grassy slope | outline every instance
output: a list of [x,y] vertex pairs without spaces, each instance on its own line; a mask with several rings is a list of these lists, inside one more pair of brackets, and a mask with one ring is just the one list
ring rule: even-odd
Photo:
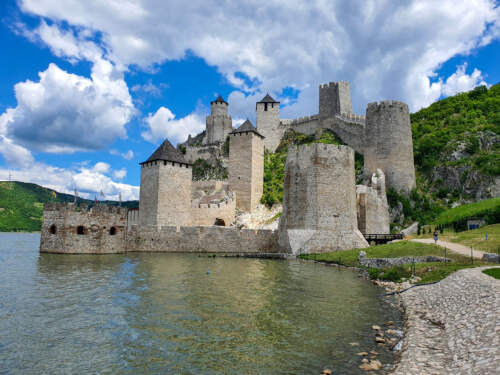
[[[41,223],[43,208],[43,204],[49,202],[73,202],[75,196],[56,192],[56,198],[54,199],[51,189],[45,188],[35,184],[19,182],[0,181],[0,231],[39,231],[41,227]],[[133,202],[124,202],[123,206],[137,207],[138,201]],[[92,204],[92,201],[78,198],[78,203],[85,203]],[[119,203],[113,202],[106,201],[102,203],[115,204]]]
[[500,197],[473,203],[463,205],[453,208],[441,213],[437,218],[435,222],[440,225],[450,226],[455,224],[464,227],[460,229],[465,229],[467,219],[478,217],[486,218],[485,219],[487,223],[495,223],[500,222]]
[[[438,246],[406,241],[401,241],[395,243],[371,247],[363,250],[367,253],[367,258],[390,258],[408,256],[423,256],[427,255],[444,256],[444,249]],[[446,257],[453,259],[453,263],[444,264],[439,262],[423,263],[417,263],[415,266],[415,275],[421,278],[420,283],[430,282],[440,280],[459,269],[473,267],[484,264],[480,262],[476,262],[472,266],[470,258],[460,255],[448,252]],[[301,255],[301,258],[354,267],[362,267],[358,261],[358,256],[361,249],[356,249],[352,250],[332,252],[330,253]],[[410,265],[405,266],[393,267],[383,270],[369,269],[370,275],[374,278],[387,279],[393,281],[399,281],[402,277],[407,278],[411,276]]]
[[500,279],[500,268],[490,268],[492,269],[488,269],[481,271],[485,274],[488,275],[497,279]]

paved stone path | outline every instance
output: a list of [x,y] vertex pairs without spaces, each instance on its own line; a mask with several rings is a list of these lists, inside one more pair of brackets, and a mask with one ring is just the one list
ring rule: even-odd
[[[470,247],[469,247],[455,243],[438,240],[437,245],[444,247],[456,253],[464,255],[470,257],[471,251]],[[413,239],[410,241],[425,243],[430,244],[434,244],[434,240],[431,238],[427,239]],[[473,249],[473,257],[478,259],[482,258],[485,252],[478,250]]]
[[406,313],[405,334],[401,359],[394,373],[398,375],[450,374],[495,375],[500,374],[500,281],[482,273],[483,269],[492,267],[477,268],[460,270],[436,284],[413,288],[401,294]]

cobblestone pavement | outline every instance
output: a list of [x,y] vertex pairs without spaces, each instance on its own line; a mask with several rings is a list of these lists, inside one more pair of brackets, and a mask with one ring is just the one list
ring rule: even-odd
[[436,284],[413,288],[400,295],[406,311],[405,333],[400,361],[394,373],[399,375],[448,374],[495,375],[500,374],[500,281],[480,272],[484,269],[493,267],[476,268],[460,270]]
[[[437,244],[442,247],[445,247],[450,250],[456,253],[470,257],[471,251],[470,247],[465,246],[455,243],[438,240]],[[412,241],[430,244],[434,244],[434,240],[431,238],[427,239],[412,239]],[[473,249],[473,257],[480,259],[482,258],[485,252],[478,250]]]

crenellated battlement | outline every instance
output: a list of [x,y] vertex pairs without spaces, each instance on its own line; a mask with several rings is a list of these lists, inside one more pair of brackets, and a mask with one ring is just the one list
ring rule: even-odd
[[305,123],[319,120],[319,116],[318,114],[314,114],[314,115],[300,117],[290,120],[287,124],[287,125],[292,126]]
[[83,214],[87,213],[92,214],[111,214],[126,215],[128,210],[127,208],[110,205],[102,204],[95,205],[91,207],[86,203],[81,203],[80,205],[70,202],[50,202],[44,204],[44,212],[55,212],[70,213]]
[[320,84],[319,87],[321,89],[331,87],[338,88],[340,84],[340,86],[349,86],[349,83],[345,81],[339,81],[335,82],[331,82],[323,84]]
[[390,110],[399,109],[399,110],[408,112],[409,110],[408,105],[405,103],[400,101],[394,100],[383,100],[385,101],[375,102],[369,103],[367,106],[367,111],[384,110],[388,109]]
[[362,124],[364,125],[366,120],[366,116],[352,113],[342,113],[335,116],[338,118],[344,121],[349,122],[353,122],[357,123]]

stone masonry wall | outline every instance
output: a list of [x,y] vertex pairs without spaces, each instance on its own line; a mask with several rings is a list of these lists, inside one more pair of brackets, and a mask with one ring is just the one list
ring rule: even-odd
[[236,202],[234,198],[226,202],[206,204],[197,204],[191,207],[191,226],[211,226],[215,225],[217,219],[223,220],[225,226],[229,226],[235,219]]
[[346,146],[319,144],[312,144],[289,148],[285,169],[283,212],[279,224],[279,245],[285,250],[294,254],[327,252],[369,246],[358,229],[356,211],[356,200],[354,166],[354,153],[352,149]]
[[191,166],[160,160],[143,164],[141,170],[141,184],[139,208],[140,208],[140,222],[141,226],[154,225],[190,225],[191,219],[191,195],[192,171]]
[[[83,203],[79,208],[73,204],[46,204],[44,208],[40,247],[40,252],[91,254],[116,253],[125,252],[125,243],[127,224],[127,209],[110,206],[95,206],[89,210]],[[81,226],[81,235],[77,230]]]
[[[279,109],[280,103],[256,103],[256,121],[257,131],[264,136],[264,147],[273,153],[279,144],[283,134],[279,128],[280,121],[279,114]],[[267,104],[267,112],[265,109]]]
[[364,234],[390,234],[390,224],[389,209],[386,195],[385,184],[385,178],[382,171],[378,168],[377,172],[372,175],[370,186],[360,185],[356,185],[357,204],[358,226],[359,230]]
[[414,165],[412,136],[408,106],[404,103],[396,101],[384,101],[380,103],[368,103],[366,115],[365,137],[366,141],[364,155],[365,164],[364,166],[365,174],[370,175],[375,172],[377,168],[382,169],[385,174],[387,187],[396,189],[397,191],[408,192],[416,186]]
[[248,132],[244,133],[235,133],[230,135],[230,150],[228,174],[229,185],[229,189],[236,194],[236,207],[249,212],[253,210],[258,204],[263,192],[264,146],[262,138],[253,132]]
[[220,227],[150,227],[137,229],[137,227],[133,227],[132,231],[128,234],[126,247],[128,251],[166,252],[234,253],[238,254],[249,253],[280,253],[277,243],[277,235],[276,231],[268,230],[255,230]]

